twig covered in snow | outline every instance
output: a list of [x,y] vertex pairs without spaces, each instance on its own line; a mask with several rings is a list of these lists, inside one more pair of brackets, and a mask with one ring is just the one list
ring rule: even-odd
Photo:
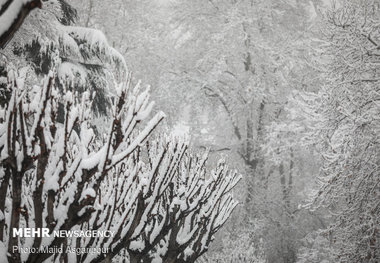
[[[206,251],[215,234],[226,221],[237,203],[232,199],[231,190],[241,178],[234,172],[229,172],[224,163],[219,163],[215,171],[208,174],[205,167],[207,156],[201,158],[187,153],[187,143],[179,140],[161,138],[144,145],[148,137],[165,116],[160,111],[140,129],[141,124],[149,116],[153,104],[149,102],[149,91],[140,93],[140,84],[132,89],[130,76],[124,85],[119,87],[117,97],[113,99],[112,117],[105,143],[101,144],[93,131],[91,123],[93,94],[86,92],[79,99],[69,91],[62,98],[54,82],[54,75],[51,71],[41,88],[30,88],[13,72],[9,75],[9,85],[13,92],[10,102],[1,111],[4,115],[0,124],[0,189],[0,246],[8,252],[8,262],[54,262],[62,260],[70,262],[97,262],[117,256],[124,251],[128,251],[131,260],[137,260],[160,258],[165,262],[192,262]],[[63,238],[52,235],[48,237],[20,238],[13,235],[12,229],[18,229],[23,227],[48,228],[50,233],[63,230],[98,231],[108,231],[113,236],[98,236]],[[97,253],[59,253],[48,249],[57,247],[66,251],[68,247],[87,248],[105,248]],[[14,246],[35,248],[46,247],[48,253],[22,253],[12,250]],[[63,103],[63,124],[58,121],[59,103]]]

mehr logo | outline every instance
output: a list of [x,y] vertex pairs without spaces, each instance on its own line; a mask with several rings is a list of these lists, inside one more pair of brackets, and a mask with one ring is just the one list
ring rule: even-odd
[[57,237],[114,237],[115,231],[111,231],[107,230],[106,231],[94,230],[55,230],[51,232],[53,233],[49,233],[49,228],[13,228],[13,237],[24,237],[29,238],[38,237],[52,237],[50,236]]
[[21,228],[19,229],[13,228],[13,237],[50,237],[49,230],[48,228]]

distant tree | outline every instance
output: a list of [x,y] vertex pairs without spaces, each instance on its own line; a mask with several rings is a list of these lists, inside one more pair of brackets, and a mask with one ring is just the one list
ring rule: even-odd
[[[379,80],[379,70],[377,65],[379,60],[379,17],[380,11],[378,1],[360,1],[352,0],[332,6],[331,10],[326,12],[322,29],[324,34],[323,43],[323,57],[318,61],[325,69],[324,78],[326,83],[318,92],[304,92],[297,95],[298,102],[292,111],[303,126],[305,139],[316,146],[321,156],[322,167],[318,181],[319,186],[313,195],[312,209],[326,207],[334,213],[333,221],[325,232],[324,238],[329,241],[335,262],[378,262],[380,258],[380,217],[379,158],[379,98],[378,88]],[[320,249],[325,249],[326,243]]]
[[[279,122],[284,116],[284,109],[288,101],[288,97],[293,89],[303,89],[311,83],[311,70],[304,58],[307,53],[304,48],[309,43],[305,35],[311,25],[309,14],[311,8],[315,13],[314,3],[318,1],[303,3],[268,1],[207,1],[199,0],[191,3],[184,1],[177,1],[177,19],[173,21],[177,38],[175,47],[188,56],[182,56],[183,68],[176,68],[169,77],[177,86],[198,87],[193,96],[209,98],[205,102],[213,105],[209,109],[222,109],[224,114],[218,114],[220,124],[218,128],[229,133],[228,140],[222,142],[237,155],[238,162],[246,171],[244,189],[241,193],[244,199],[244,212],[242,228],[246,227],[252,237],[252,246],[260,245],[257,250],[264,249],[269,261],[281,260],[294,262],[296,255],[298,233],[295,229],[293,214],[297,209],[297,201],[294,194],[296,187],[300,186],[296,159],[303,154],[290,147],[281,149],[287,157],[278,162],[274,162],[266,155],[267,127],[272,123]],[[257,231],[249,231],[257,221],[265,221]],[[264,246],[255,241],[263,239]]]

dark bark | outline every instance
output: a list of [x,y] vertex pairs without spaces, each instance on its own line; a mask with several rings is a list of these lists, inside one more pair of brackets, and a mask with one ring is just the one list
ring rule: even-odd
[[[13,22],[6,32],[4,34],[0,35],[0,48],[3,49],[5,48],[8,42],[12,39],[14,35],[20,27],[31,10],[35,8],[41,8],[42,6],[41,0],[35,0],[23,5],[23,6],[19,12],[17,17]],[[4,15],[4,14],[12,3],[19,0],[9,0],[1,7],[0,12],[0,16]]]
[[[34,213],[35,219],[35,227],[40,228],[44,227],[43,222],[43,215],[44,205],[42,200],[43,184],[45,168],[47,167],[48,163],[48,156],[49,158],[48,150],[45,143],[45,139],[42,127],[38,129],[38,135],[40,143],[41,154],[37,164],[36,183],[36,188],[33,194]],[[37,248],[41,247],[42,237],[34,237],[33,248]],[[34,261],[34,259],[37,254],[31,254],[31,261]]]
[[[10,176],[10,170],[9,168],[5,168],[5,174],[1,182],[0,187],[0,211],[5,215],[4,211],[5,207],[6,197],[8,189]],[[4,241],[4,234],[5,220],[5,216],[3,220],[0,220],[0,240]]]
[[13,229],[18,229],[20,221],[21,204],[22,186],[22,174],[15,169],[13,169],[12,174],[12,214],[9,232],[8,252],[10,255],[8,258],[8,262],[12,263],[16,263],[21,262],[20,253],[17,251],[13,253],[13,247],[18,245],[18,237],[13,235]]
[[129,251],[129,253],[130,263],[140,263],[142,262],[142,258],[140,254],[138,253],[134,253],[133,251]]
[[255,179],[259,176],[262,180],[263,185],[265,185],[265,181],[266,179],[264,173],[264,161],[262,157],[261,149],[260,145],[254,145],[254,142],[263,142],[264,133],[264,119],[265,107],[266,103],[263,99],[258,110],[259,112],[258,122],[256,131],[258,139],[254,140],[254,128],[253,117],[252,112],[247,120],[247,134],[246,153],[243,157],[249,171],[247,181],[247,194],[245,202],[246,202],[245,206],[247,210],[247,220],[249,221],[251,217],[254,212],[253,207],[253,195],[256,185]]

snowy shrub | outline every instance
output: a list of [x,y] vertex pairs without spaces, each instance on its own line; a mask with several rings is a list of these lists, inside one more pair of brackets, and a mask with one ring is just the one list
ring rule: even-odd
[[[149,119],[153,104],[149,99],[149,89],[140,93],[140,84],[132,88],[130,78],[123,84],[117,86],[117,95],[113,100],[108,133],[102,141],[93,131],[91,105],[95,95],[85,91],[80,98],[68,90],[62,95],[54,82],[54,73],[50,72],[43,85],[30,87],[15,72],[10,71],[8,78],[9,87],[13,92],[9,102],[0,112],[0,253],[7,256],[8,262],[96,262],[129,256],[132,262],[193,262],[206,251],[215,234],[227,220],[237,203],[230,192],[240,179],[236,172],[230,172],[222,160],[213,171],[206,171],[207,154],[200,156],[189,153],[187,143],[175,138],[163,137],[147,142],[147,138],[165,116],[161,111]],[[26,238],[14,236],[12,230],[21,228],[48,228],[50,233],[63,230],[112,232],[111,236],[68,237],[64,238],[55,236]],[[45,248],[46,253],[22,253],[14,250],[14,246],[24,248]],[[71,248],[82,249],[104,249],[95,253],[67,253]],[[58,107],[61,102],[64,106],[63,122],[58,122]]]

